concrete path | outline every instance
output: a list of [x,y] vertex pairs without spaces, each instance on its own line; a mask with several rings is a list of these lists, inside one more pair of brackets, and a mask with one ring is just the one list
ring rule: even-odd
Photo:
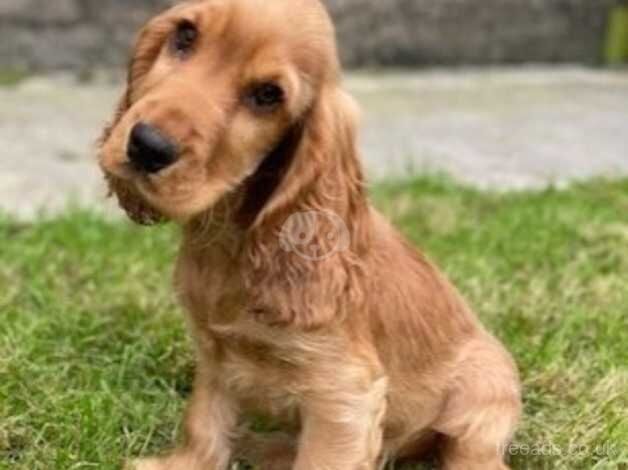
[[[354,74],[347,77],[347,85],[363,107],[364,114],[361,143],[367,168],[372,179],[403,176],[420,171],[444,171],[463,181],[483,187],[503,189],[541,187],[551,183],[558,184],[595,175],[628,175],[628,71],[601,71],[577,68],[525,68],[521,69],[443,70],[418,73]],[[94,143],[117,98],[118,87],[111,85],[77,85],[66,77],[32,79],[15,88],[0,88],[0,209],[28,218],[40,211],[57,211],[72,201],[80,206],[103,207],[104,191],[95,162]]]

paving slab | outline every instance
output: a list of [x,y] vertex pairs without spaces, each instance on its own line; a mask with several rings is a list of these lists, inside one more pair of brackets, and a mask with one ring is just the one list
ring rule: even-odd
[[[462,181],[485,188],[500,189],[540,188],[549,184],[562,185],[571,181],[600,175],[614,177],[628,174],[628,71],[614,71],[569,67],[554,68],[529,67],[521,68],[471,69],[349,74],[346,79],[347,88],[355,95],[363,110],[360,144],[370,179],[406,177],[417,172],[445,172]],[[116,101],[121,86],[104,81],[81,85],[66,76],[30,78],[16,87],[0,88],[0,209],[26,219],[43,212],[56,212],[71,204],[102,209],[107,207],[102,179],[95,162],[95,142]]]

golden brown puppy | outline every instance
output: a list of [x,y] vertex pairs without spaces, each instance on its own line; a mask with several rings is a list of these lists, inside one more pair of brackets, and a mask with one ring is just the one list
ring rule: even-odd
[[140,34],[130,69],[128,87],[115,118],[103,138],[99,162],[120,202],[134,220],[145,224],[168,218],[182,224],[184,234],[176,271],[176,285],[198,349],[198,362],[194,390],[185,419],[185,445],[167,458],[137,461],[140,470],[224,470],[232,459],[255,448],[247,439],[237,445],[239,420],[245,410],[273,415],[299,435],[294,458],[275,442],[260,462],[266,469],[327,470],[371,470],[391,458],[408,457],[439,435],[442,467],[451,470],[504,470],[503,449],[513,434],[521,409],[517,371],[508,353],[482,326],[448,281],[368,204],[356,142],[356,108],[342,89],[333,26],[319,0],[201,0],[180,5],[151,21]]

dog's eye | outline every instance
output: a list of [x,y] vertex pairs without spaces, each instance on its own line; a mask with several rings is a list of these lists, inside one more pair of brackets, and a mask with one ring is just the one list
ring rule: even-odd
[[176,53],[183,55],[189,52],[193,47],[198,37],[198,29],[192,22],[185,20],[178,24],[173,39],[173,48]]
[[267,111],[275,109],[278,105],[282,103],[284,99],[284,93],[281,87],[273,83],[265,83],[255,86],[251,89],[247,97],[247,102],[254,110],[263,111]]

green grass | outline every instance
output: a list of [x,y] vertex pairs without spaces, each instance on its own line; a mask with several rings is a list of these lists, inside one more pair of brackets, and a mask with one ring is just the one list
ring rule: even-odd
[[608,65],[619,65],[628,63],[628,6],[618,6],[612,8],[609,18],[607,29],[607,34],[604,52],[605,60]]
[[[628,181],[584,183],[563,191],[494,194],[475,191],[440,178],[426,178],[374,188],[374,200],[413,241],[420,245],[445,269],[476,308],[485,323],[507,344],[521,367],[525,389],[525,418],[517,435],[512,460],[514,469],[628,469]],[[171,446],[177,438],[180,413],[189,390],[193,366],[191,349],[169,284],[177,236],[175,228],[140,229],[123,222],[108,222],[88,213],[72,213],[26,226],[0,217],[0,469],[116,469],[125,457],[149,454]]]

